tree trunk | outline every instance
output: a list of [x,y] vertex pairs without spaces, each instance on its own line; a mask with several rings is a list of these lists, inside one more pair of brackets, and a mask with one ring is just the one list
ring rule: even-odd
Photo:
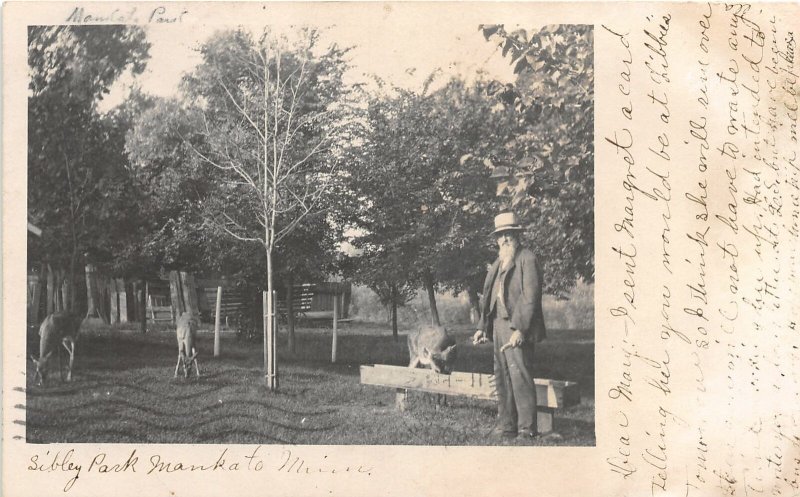
[[294,280],[292,276],[289,276],[286,291],[287,326],[288,330],[288,346],[290,353],[294,354],[296,352],[295,331],[294,309],[293,304],[293,284]]
[[278,369],[275,352],[277,348],[275,342],[277,338],[277,334],[274,326],[275,302],[272,291],[273,287],[272,272],[272,248],[266,248],[267,256],[267,291],[264,300],[264,365],[264,381],[268,390],[277,390],[278,386]]
[[55,277],[54,272],[50,264],[46,264],[46,270],[47,274],[46,277],[47,287],[46,291],[47,291],[46,311],[48,316],[55,312],[55,297],[56,293],[55,288]]
[[41,274],[33,274],[28,276],[28,323],[31,324],[39,324],[39,310],[41,291]]
[[427,291],[428,295],[431,315],[431,321],[432,325],[436,326],[440,326],[440,320],[436,303],[435,296],[435,291],[433,277],[429,272],[425,276],[424,281],[425,287]]
[[172,310],[173,320],[176,321],[186,309],[183,293],[181,289],[181,280],[178,271],[170,271],[169,275],[170,291],[170,299]]
[[119,322],[119,311],[120,297],[118,289],[116,280],[112,278],[109,283],[110,304],[109,311],[110,323],[114,324]]
[[100,279],[97,274],[96,267],[92,264],[87,264],[85,269],[86,273],[87,297],[87,309],[86,318],[98,318],[103,320],[107,324],[107,319],[103,311],[103,289],[100,284]]
[[471,324],[477,324],[480,318],[480,300],[478,292],[474,287],[470,287],[467,291],[470,307],[470,320]]
[[349,318],[349,310],[351,298],[352,291],[352,287],[350,283],[346,283],[343,296],[341,314],[344,319]]
[[392,285],[391,290],[391,315],[392,331],[393,339],[397,342],[399,338],[398,333],[397,315],[398,305],[397,306],[398,293],[396,285]]
[[55,294],[56,302],[55,307],[56,311],[65,311],[64,287],[64,269],[55,269]]
[[67,311],[69,302],[68,297],[68,285],[66,273],[65,269],[58,269],[56,272],[56,278],[57,284],[56,288],[57,292],[57,310],[62,311]]
[[137,311],[139,322],[139,328],[141,333],[144,334],[147,332],[147,285],[146,281],[143,277],[140,281],[137,296]]
[[186,272],[180,272],[179,274],[181,283],[180,287],[182,292],[184,307],[184,312],[190,312],[198,316],[199,316],[199,311],[197,297],[197,291],[195,281],[193,274]]
[[69,310],[76,314],[77,311],[77,306],[76,283],[75,279],[77,263],[77,242],[73,241],[73,251],[71,255],[69,269],[67,286]]
[[264,330],[265,336],[264,345],[265,367],[265,382],[268,390],[277,390],[277,372],[275,348],[275,331],[273,325],[274,321],[273,317],[274,313],[273,282],[272,252],[271,248],[267,248],[266,256],[267,260],[267,292],[265,301],[266,305],[264,311]]
[[118,297],[118,303],[119,321],[124,323],[129,321],[129,315],[127,297],[127,287],[124,279],[121,278],[114,280]]
[[98,309],[105,324],[110,324],[110,293],[112,281],[110,277],[103,275],[99,280],[99,286],[101,293],[101,298],[99,302]]

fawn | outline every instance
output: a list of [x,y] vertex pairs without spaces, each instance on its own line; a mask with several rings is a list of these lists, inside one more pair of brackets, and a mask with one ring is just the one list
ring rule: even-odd
[[197,319],[191,312],[184,312],[178,320],[176,332],[178,345],[178,360],[175,370],[174,377],[177,377],[179,366],[183,365],[184,378],[187,378],[192,364],[194,364],[197,376],[200,376],[199,368],[197,360],[197,352],[195,346],[195,338],[197,326]]
[[38,385],[42,385],[46,382],[48,364],[54,352],[58,352],[59,364],[59,373],[63,381],[61,362],[61,351],[60,346],[64,347],[69,354],[69,361],[66,381],[71,381],[74,358],[75,346],[82,319],[66,311],[60,311],[49,315],[42,323],[39,330],[40,343],[38,360],[32,356],[30,357],[36,368],[34,381],[38,380]]
[[409,368],[415,368],[420,365],[429,366],[437,373],[450,373],[457,357],[455,339],[449,335],[443,326],[424,326],[408,336],[408,343],[410,359]]

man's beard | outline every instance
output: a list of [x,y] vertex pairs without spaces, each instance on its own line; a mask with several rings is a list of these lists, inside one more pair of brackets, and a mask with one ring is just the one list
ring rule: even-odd
[[505,270],[510,264],[513,260],[516,254],[517,248],[517,242],[510,241],[499,246],[499,257],[501,265],[501,269]]

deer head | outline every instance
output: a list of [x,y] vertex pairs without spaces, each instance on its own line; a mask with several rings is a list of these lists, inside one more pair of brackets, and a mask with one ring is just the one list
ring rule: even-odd
[[426,347],[422,347],[422,355],[431,365],[433,370],[438,373],[445,373],[447,374],[451,372],[451,368],[456,358],[456,343],[439,352],[432,352]]
[[47,374],[47,364],[53,353],[52,349],[50,352],[49,352],[38,360],[32,356],[30,357],[36,367],[34,381],[37,385],[42,385],[45,383]]

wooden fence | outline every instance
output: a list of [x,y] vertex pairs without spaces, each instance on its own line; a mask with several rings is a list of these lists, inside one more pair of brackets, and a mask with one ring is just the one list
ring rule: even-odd
[[[157,323],[175,323],[177,317],[186,309],[193,309],[206,319],[214,322],[216,318],[216,302],[218,289],[222,288],[220,311],[220,319],[225,326],[230,327],[241,314],[249,312],[257,302],[250,291],[224,279],[196,279],[189,273],[172,271],[169,278],[151,278],[146,281],[144,295],[147,320]],[[139,321],[137,301],[140,293],[140,282],[108,277],[99,272],[92,266],[87,266],[86,281],[93,289],[93,313],[107,323]],[[349,283],[327,282],[294,285],[292,293],[292,309],[299,319],[332,319],[335,308],[338,320],[347,319],[351,294]],[[49,311],[46,305],[47,279],[33,273],[28,275],[27,288],[28,322],[37,324],[41,322]],[[286,298],[288,292],[285,287],[279,287],[277,293],[277,312],[280,319],[286,322],[288,309]],[[85,287],[78,290],[86,291]]]

